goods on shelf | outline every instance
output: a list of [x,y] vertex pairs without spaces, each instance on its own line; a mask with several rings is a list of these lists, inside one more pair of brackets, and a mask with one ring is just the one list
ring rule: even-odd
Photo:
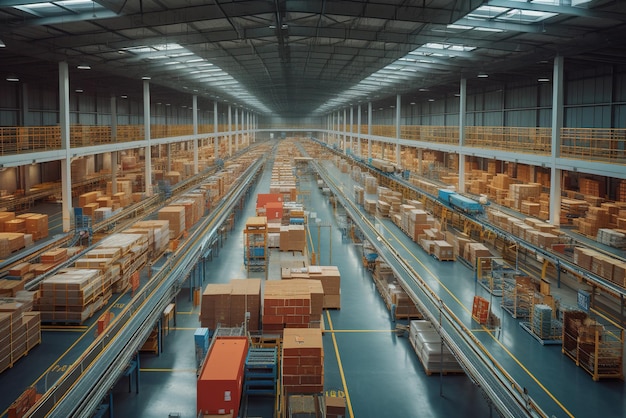
[[390,266],[386,263],[382,261],[377,261],[372,276],[377,289],[387,307],[391,312],[393,319],[400,319],[423,318],[421,313],[396,278]]
[[594,381],[604,378],[610,378],[623,379],[622,367],[624,338],[623,329],[608,325],[600,324],[586,313],[581,311],[564,311],[563,316],[563,339],[562,352],[576,362],[576,364],[591,374]]
[[323,347],[322,334],[320,329],[307,329],[285,328],[283,335],[282,346],[282,375],[281,380],[283,388],[284,394],[297,393],[319,393],[324,391],[324,352]]
[[443,345],[441,337],[429,321],[423,320],[412,320],[409,324],[409,340],[421,363],[427,376],[441,372],[445,374],[452,373],[462,373],[464,372],[458,363],[456,359],[449,350],[447,346]]
[[622,287],[626,287],[626,263],[620,260],[608,256],[595,250],[582,247],[575,247],[573,258],[575,264],[597,275]]
[[536,301],[541,301],[542,297],[537,288],[530,277],[526,276],[516,276],[513,278],[504,278],[502,282],[503,286],[501,305],[503,309],[510,313],[513,318],[530,318],[532,308]]

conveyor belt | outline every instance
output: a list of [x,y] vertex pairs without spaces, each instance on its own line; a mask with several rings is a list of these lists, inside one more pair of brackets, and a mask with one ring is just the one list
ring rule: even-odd
[[482,388],[500,414],[505,417],[533,417],[546,415],[513,379],[484,348],[471,332],[428,286],[415,270],[407,264],[388,241],[376,231],[375,227],[333,181],[322,165],[317,162],[313,162],[318,172],[370,242],[391,267],[399,280],[422,312],[436,326],[444,341],[473,381]]
[[183,282],[217,236],[222,223],[227,220],[231,210],[253,183],[264,163],[261,159],[249,167],[241,177],[239,186],[233,190],[220,202],[215,211],[188,239],[189,244],[180,248],[136,295],[123,311],[117,316],[105,333],[98,337],[82,355],[28,413],[31,417],[89,417],[122,374],[133,356],[146,339],[165,308],[177,294]]
[[[560,254],[534,245],[499,228],[477,217],[456,211],[460,216],[473,222],[502,238],[551,261],[556,267],[557,273],[561,267],[583,278],[592,284],[608,290],[623,299],[626,299],[626,289],[615,284],[575,264]],[[417,188],[409,182],[401,178],[393,176],[393,180],[417,193],[437,202],[451,210],[455,210],[451,206],[441,201],[435,196],[423,190]],[[338,150],[327,147],[327,144],[316,140],[317,143],[326,147],[333,152],[344,158],[350,158],[362,167],[369,170],[374,169],[361,160],[353,157],[344,155]],[[573,244],[589,247],[583,243],[576,241]],[[377,172],[381,175],[390,177],[387,173]],[[610,256],[624,260],[624,259],[613,254]]]

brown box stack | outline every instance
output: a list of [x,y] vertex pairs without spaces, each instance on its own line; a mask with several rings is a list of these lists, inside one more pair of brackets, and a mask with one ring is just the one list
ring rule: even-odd
[[325,415],[326,418],[342,418],[346,417],[346,399],[342,397],[337,397],[325,396],[325,408],[326,406]]
[[34,240],[37,240],[48,237],[48,215],[42,214],[31,214],[25,218],[25,232],[32,235]]
[[79,207],[84,207],[89,204],[95,203],[99,196],[100,196],[100,192],[96,191],[92,191],[94,192],[89,192],[79,195],[79,201],[78,203]]
[[35,309],[40,311],[42,322],[82,323],[107,303],[111,295],[110,285],[100,271],[95,269],[87,269],[69,268],[63,270],[59,273],[42,281],[40,287],[40,296],[35,303]]
[[230,305],[230,321],[233,326],[241,325],[245,320],[246,312],[249,312],[248,330],[252,332],[258,332],[260,328],[261,287],[261,279],[232,279],[230,283],[231,287]]
[[185,207],[181,206],[168,206],[163,208],[158,211],[158,220],[168,220],[169,222],[170,239],[175,239],[179,238],[186,229],[185,216]]
[[472,242],[465,245],[464,257],[472,266],[476,266],[477,259],[482,259],[482,263],[481,267],[484,269],[490,268],[491,264],[490,260],[484,258],[492,257],[492,255],[487,247],[481,243]]
[[15,299],[7,299],[0,302],[0,372],[12,366],[32,348],[41,342],[40,325],[37,314],[33,314],[29,312],[31,305],[26,303],[22,303]]
[[145,233],[148,238],[148,243],[153,256],[160,255],[168,247],[169,239],[169,220],[146,220],[144,221],[139,221],[133,224],[130,229],[125,231],[127,233]]
[[229,327],[231,326],[230,313],[230,301],[232,290],[232,286],[229,282],[224,284],[211,284],[207,285],[203,293],[202,297],[200,319],[201,326],[211,330],[215,330],[218,324]]
[[285,328],[319,328],[321,324],[321,318],[324,294],[321,282],[315,280],[301,279],[294,279],[281,281],[267,281],[265,285],[263,303],[263,315],[262,319],[264,332],[281,332]]
[[324,387],[324,357],[322,335],[320,329],[304,329],[286,328],[283,335],[282,358],[282,383],[285,394],[294,393],[319,393],[323,391]]

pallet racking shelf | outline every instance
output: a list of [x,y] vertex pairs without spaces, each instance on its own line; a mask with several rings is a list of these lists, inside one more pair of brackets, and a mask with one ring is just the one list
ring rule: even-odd
[[249,217],[244,230],[244,260],[248,271],[267,271],[268,261],[268,230],[266,217]]

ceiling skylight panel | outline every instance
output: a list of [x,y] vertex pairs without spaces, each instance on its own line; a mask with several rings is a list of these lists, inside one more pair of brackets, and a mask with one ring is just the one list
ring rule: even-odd
[[466,17],[470,18],[481,19],[491,19],[497,17],[510,10],[509,8],[492,6],[480,6],[475,10],[469,13]]
[[498,17],[497,20],[512,21],[522,23],[527,23],[529,24],[541,21],[551,17],[556,16],[556,13],[551,13],[539,11],[518,9],[511,9],[503,16]]

